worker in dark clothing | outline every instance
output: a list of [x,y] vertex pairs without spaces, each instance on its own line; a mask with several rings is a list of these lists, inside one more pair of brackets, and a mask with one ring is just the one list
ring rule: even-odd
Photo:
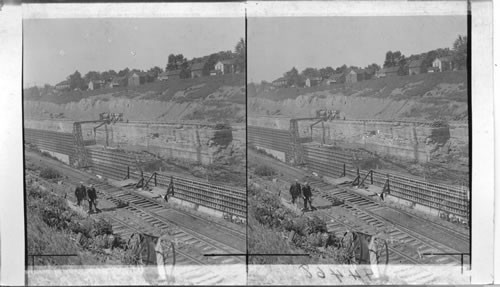
[[168,202],[168,197],[169,195],[174,196],[174,188],[173,177],[171,177],[171,179],[165,195],[164,198],[165,201]]
[[75,196],[77,201],[77,205],[80,206],[81,206],[81,201],[82,201],[84,197],[83,195],[85,192],[85,185],[84,187],[83,182],[80,182],[80,186],[77,186],[75,190]]
[[296,198],[298,197],[298,193],[300,193],[300,182],[299,184],[297,178],[295,181],[290,187],[289,191],[292,198],[292,204],[295,204]]
[[97,193],[93,185],[91,184],[88,189],[87,192],[89,204],[89,213],[92,213],[93,211],[93,206],[95,209],[96,214],[99,211],[96,204],[97,197]]
[[304,201],[304,206],[303,210],[308,210],[308,202],[311,209],[312,210],[313,208],[311,203],[312,199],[312,193],[311,188],[308,183],[309,182],[305,182],[304,186],[302,186],[302,194]]

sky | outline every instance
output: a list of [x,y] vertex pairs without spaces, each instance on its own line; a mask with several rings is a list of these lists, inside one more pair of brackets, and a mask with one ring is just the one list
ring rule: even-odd
[[182,53],[187,59],[208,55],[216,52],[229,50],[233,51],[239,39],[245,37],[245,23],[243,18],[186,18],[116,19],[31,19],[23,21],[24,59],[24,87],[47,84],[55,85],[77,70],[83,75],[90,71],[103,71],[113,69],[117,72],[127,67],[146,70],[154,66],[158,66],[164,69],[167,63],[169,53],[177,54]]
[[372,63],[382,66],[387,51],[400,51],[406,56],[417,54],[440,48],[451,48],[458,35],[467,35],[467,21],[465,16],[372,16],[367,17],[273,17],[249,18],[247,35],[248,81],[257,83],[263,80],[270,82],[280,77],[294,66],[300,71],[308,67],[319,68],[329,66],[335,68],[343,64],[364,67]]

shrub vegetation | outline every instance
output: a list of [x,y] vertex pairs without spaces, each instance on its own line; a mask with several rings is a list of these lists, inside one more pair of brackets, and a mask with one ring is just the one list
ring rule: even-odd
[[[101,264],[106,260],[106,256],[101,256],[103,249],[123,248],[126,242],[118,236],[112,235],[113,231],[110,223],[103,219],[95,220],[91,218],[83,217],[70,209],[64,199],[49,191],[41,189],[37,187],[27,186],[27,254],[77,254],[77,256],[63,257],[39,257],[34,264],[51,265],[82,264],[89,265]],[[31,257],[28,264],[32,264]],[[119,258],[123,255],[115,255]]]
[[45,179],[55,179],[61,177],[60,173],[56,170],[52,168],[48,167],[44,168],[43,168],[40,173],[40,176]]
[[259,176],[272,176],[276,174],[276,171],[272,168],[266,165],[260,165],[255,168],[255,174]]
[[[310,254],[311,258],[305,257],[307,263],[328,262],[338,264],[347,263],[349,257],[346,251],[340,247],[340,239],[333,234],[327,231],[326,222],[317,216],[301,216],[297,215],[285,207],[281,202],[279,197],[263,190],[259,190],[250,185],[248,191],[249,211],[248,218],[249,228],[249,237],[248,235],[250,253],[290,253],[297,251]],[[296,264],[303,261],[304,258],[264,257],[256,257],[250,259],[253,264]]]

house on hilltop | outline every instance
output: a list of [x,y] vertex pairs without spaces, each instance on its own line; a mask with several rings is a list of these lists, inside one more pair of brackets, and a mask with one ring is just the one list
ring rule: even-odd
[[322,79],[320,78],[322,77],[311,77],[307,78],[305,82],[305,86],[309,87],[316,86],[320,84]]
[[288,83],[288,82],[285,77],[281,77],[277,79],[272,82],[272,85],[277,88],[282,88],[287,87]]
[[71,89],[70,88],[70,86],[69,81],[65,80],[66,81],[63,81],[55,85],[56,90],[62,91],[67,90]]
[[415,75],[423,73],[425,73],[425,69],[423,66],[423,60],[421,59],[419,60],[414,60],[410,62],[408,67],[409,69],[409,75]]
[[171,70],[167,71],[167,79],[170,80],[180,79],[180,76],[181,70],[179,69],[175,70]]
[[375,69],[371,68],[365,68],[364,70],[363,68],[364,77],[363,75],[364,79],[364,80],[368,80],[373,78],[374,77],[376,73]]
[[95,90],[103,88],[105,85],[105,81],[101,80],[90,80],[88,84],[88,90]]
[[448,71],[453,70],[453,62],[451,58],[452,57],[439,57],[441,58],[436,58],[432,63],[432,67],[436,69],[433,69],[438,72]]
[[142,85],[146,83],[147,75],[146,73],[142,72],[133,72],[128,78],[128,86],[137,86]]
[[330,77],[325,80],[325,84],[327,85],[331,85],[343,83],[345,79],[345,77],[344,73],[335,73],[330,76]]
[[233,58],[234,59],[222,60],[217,62],[215,66],[215,70],[217,70],[224,74],[236,73],[236,68],[235,59]]
[[128,78],[125,76],[119,77],[117,76],[112,79],[109,85],[110,88],[112,88],[126,86],[128,82]]
[[203,69],[206,63],[207,62],[201,61],[203,62],[199,62],[192,64],[191,69],[191,77],[193,78],[202,77],[203,75]]
[[396,66],[392,67],[387,67],[380,70],[375,73],[375,77],[379,78],[383,78],[388,77],[398,76],[399,70],[400,70],[400,66]]
[[348,69],[345,74],[345,83],[347,84],[351,84],[357,82],[362,81],[366,78],[364,77],[365,71],[362,69]]

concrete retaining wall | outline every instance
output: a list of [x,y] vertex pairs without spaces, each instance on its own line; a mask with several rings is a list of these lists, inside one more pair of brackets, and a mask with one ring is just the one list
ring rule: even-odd
[[[231,128],[220,129],[216,129],[212,126],[181,124],[155,123],[118,123],[107,126],[108,137],[106,141],[106,134],[104,126],[99,127],[94,135],[93,127],[99,124],[82,124],[82,132],[84,139],[95,139],[97,144],[101,145],[105,145],[107,140],[109,146],[115,147],[119,147],[126,150],[145,150],[166,158],[175,158],[194,161],[204,164],[209,164],[215,161],[217,153],[231,145],[231,148],[241,149],[245,146],[244,129],[239,128],[237,133],[238,139],[233,143],[233,132]],[[39,121],[25,120],[25,128],[72,133],[73,127],[73,121],[61,121],[43,120]]]
[[[468,124],[453,123],[448,127],[433,127],[427,124],[397,121],[341,120],[336,120],[317,123],[311,130],[311,125],[316,121],[312,120],[298,121],[300,137],[312,137],[314,142],[320,142],[324,140],[326,144],[334,144],[347,145],[356,148],[363,148],[383,156],[388,155],[397,157],[401,159],[425,163],[430,161],[434,152],[449,143],[459,151],[466,151],[468,146]],[[263,116],[248,119],[249,126],[255,126],[285,130],[289,130],[289,117],[281,117]]]

